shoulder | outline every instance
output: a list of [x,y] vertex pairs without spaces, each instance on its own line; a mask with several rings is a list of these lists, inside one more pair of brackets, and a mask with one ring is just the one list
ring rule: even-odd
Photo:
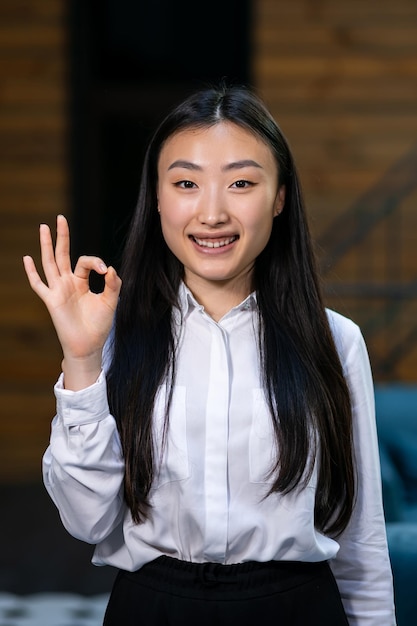
[[347,356],[352,349],[363,343],[363,339],[361,331],[358,325],[350,319],[331,309],[326,309],[326,312],[332,334],[338,351],[340,356]]

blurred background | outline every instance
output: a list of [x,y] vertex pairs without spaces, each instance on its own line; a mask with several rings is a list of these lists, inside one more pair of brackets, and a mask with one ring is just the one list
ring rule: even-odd
[[81,254],[95,253],[117,267],[129,219],[135,205],[144,148],[152,130],[168,109],[191,91],[223,77],[253,86],[266,102],[290,142],[301,175],[328,306],[354,319],[362,328],[371,357],[375,381],[384,477],[384,495],[398,601],[401,606],[398,626],[413,626],[406,616],[416,601],[407,584],[417,572],[417,5],[415,0],[230,0],[213,0],[200,6],[190,0],[0,0],[0,438],[0,591],[21,595],[41,592],[108,593],[115,572],[89,565],[92,549],[66,535],[41,483],[40,465],[54,412],[53,385],[60,371],[61,352],[47,313],[26,282],[21,260],[24,253],[38,257],[38,225],[43,222],[53,225],[58,212],[67,215],[72,230],[74,259]]

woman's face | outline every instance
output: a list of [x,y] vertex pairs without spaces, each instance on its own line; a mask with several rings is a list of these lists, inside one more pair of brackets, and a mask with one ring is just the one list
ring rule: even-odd
[[285,186],[278,187],[278,168],[270,148],[254,134],[230,122],[222,122],[208,128],[183,130],[170,137],[162,148],[158,164],[158,179],[157,194],[163,235],[167,245],[184,266],[186,284],[193,290],[193,285],[204,286],[220,281],[240,290],[243,297],[250,292],[254,262],[269,240],[273,219],[283,208],[285,196]]

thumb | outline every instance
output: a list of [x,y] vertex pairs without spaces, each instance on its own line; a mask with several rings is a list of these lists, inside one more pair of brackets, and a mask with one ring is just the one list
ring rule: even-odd
[[103,293],[104,296],[112,300],[117,300],[122,286],[122,281],[114,268],[110,266],[107,269],[107,271],[104,276],[105,283]]

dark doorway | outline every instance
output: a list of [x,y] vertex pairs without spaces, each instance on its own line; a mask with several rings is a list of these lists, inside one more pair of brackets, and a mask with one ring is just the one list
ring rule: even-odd
[[76,0],[70,3],[70,89],[71,93],[70,134],[73,252],[74,259],[81,254],[98,254],[117,268],[124,239],[136,201],[141,167],[145,146],[153,129],[169,108],[195,88],[226,78],[234,82],[250,83],[250,0],[213,0],[209,3],[199,4],[186,0],[176,3],[171,0]]

